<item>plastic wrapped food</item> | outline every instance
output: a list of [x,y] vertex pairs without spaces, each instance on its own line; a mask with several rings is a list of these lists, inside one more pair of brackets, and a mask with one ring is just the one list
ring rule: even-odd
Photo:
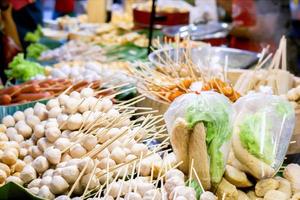
[[233,115],[234,117],[233,108],[229,99],[223,95],[211,91],[209,92],[201,92],[201,94],[186,94],[179,97],[171,104],[164,117],[171,140],[172,146],[178,161],[183,161],[182,165],[180,165],[180,169],[187,174],[192,169],[192,165],[201,181],[203,187],[207,190],[216,185],[221,181],[224,171],[230,147],[230,142],[232,133]]
[[250,94],[239,99],[234,105],[236,112],[232,145],[235,158],[244,166],[248,173],[259,179],[271,177],[277,172],[284,160],[294,128],[295,122],[295,113],[293,108],[289,102],[277,96],[259,93],[253,93],[255,94]]

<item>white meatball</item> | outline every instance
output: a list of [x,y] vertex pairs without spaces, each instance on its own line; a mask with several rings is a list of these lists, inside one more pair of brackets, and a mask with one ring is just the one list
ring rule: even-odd
[[142,198],[140,194],[132,192],[130,192],[126,194],[124,199],[127,200],[142,200]]
[[160,200],[162,199],[162,195],[160,191],[157,189],[152,189],[150,190],[145,192],[145,194],[143,196],[143,200]]
[[200,197],[200,200],[217,200],[217,198],[212,192],[206,191],[202,193]]
[[34,114],[34,109],[30,107],[30,108],[25,109],[24,112],[25,116],[32,115]]
[[55,127],[50,127],[45,130],[45,135],[48,141],[50,142],[54,142],[60,137],[61,133],[60,129]]
[[58,96],[58,100],[61,106],[62,104],[63,106],[67,104],[69,99],[69,96],[65,94],[62,94]]
[[80,158],[87,153],[86,149],[79,144],[75,144],[75,145],[71,147],[69,151],[70,151],[70,156],[71,154],[72,158]]
[[22,111],[19,111],[15,112],[13,116],[15,120],[16,121],[25,120],[25,115]]
[[2,123],[3,124],[7,127],[13,127],[15,124],[15,119],[10,115],[8,115],[4,117],[3,116]]
[[48,117],[51,118],[57,118],[57,116],[58,116],[62,113],[62,109],[59,107],[55,107],[51,108],[48,112]]
[[60,176],[54,176],[52,179],[51,183],[50,184],[49,188],[52,193],[57,195],[58,194],[62,194],[67,191],[68,187],[69,189],[69,184],[67,183],[65,179]]
[[80,172],[79,171],[77,167],[77,166],[72,165],[74,166],[67,166],[63,168],[62,169],[62,175],[65,180],[70,184],[73,184],[76,180],[78,177]]
[[26,123],[31,127],[29,128],[34,129],[35,125],[39,124],[40,122],[40,120],[37,116],[33,115],[30,115],[26,116]]
[[51,192],[48,187],[48,186],[45,185],[41,187],[37,195],[42,198],[51,200],[55,198],[54,194],[52,193]]
[[33,158],[29,155],[28,155],[24,157],[23,161],[27,164],[31,163],[33,160]]
[[81,99],[81,96],[79,92],[75,91],[73,91],[72,93],[71,91],[70,97],[73,98],[77,99]]
[[4,134],[0,134],[0,141],[8,141],[9,139],[6,134],[2,133]]
[[29,193],[36,195],[38,195],[38,193],[40,189],[37,187],[30,187],[32,188],[28,188]]
[[24,124],[20,126],[17,128],[18,133],[22,135],[23,137],[27,139],[27,138],[31,137],[32,132],[32,128],[26,124]]
[[43,137],[39,139],[38,138],[37,145],[38,147],[41,151],[45,151],[45,149],[51,146],[51,142],[50,144],[47,139]]
[[80,182],[80,183],[83,187],[87,187],[87,185],[90,179],[90,183],[88,189],[90,190],[96,188],[99,184],[98,178],[94,175],[92,177],[92,174],[87,174],[83,176]]
[[40,174],[47,170],[49,168],[49,164],[47,160],[44,156],[39,156],[33,160],[32,165],[36,171],[37,172]]
[[46,108],[42,108],[38,110],[35,110],[34,114],[42,121],[47,119],[48,117],[48,112]]
[[66,195],[61,195],[57,197],[56,196],[55,200],[71,200],[71,198]]
[[7,176],[6,183],[11,182],[13,182],[17,184],[21,185],[25,184],[23,182],[19,177],[15,176],[9,176],[8,178]]
[[98,167],[101,169],[105,169],[110,168],[116,165],[115,161],[109,158],[104,158],[99,162]]
[[45,150],[44,155],[51,164],[58,164],[60,162],[61,158],[61,152],[60,150],[53,147],[49,147]]
[[82,98],[86,98],[94,96],[94,90],[90,88],[86,88],[82,89],[80,93]]
[[58,150],[62,151],[69,147],[71,144],[70,140],[67,138],[58,138],[55,142],[54,144],[55,148],[60,149]]
[[28,184],[27,188],[38,187],[39,189],[41,181],[41,180],[42,179],[38,178],[33,180]]
[[69,116],[67,126],[69,130],[76,130],[80,128],[83,122],[83,118],[81,114],[77,113],[77,114],[70,115],[70,118]]
[[112,107],[113,105],[112,101],[111,100],[107,98],[103,98],[101,102],[102,111],[105,112],[109,111]]
[[116,147],[116,149],[115,147],[111,153],[111,157],[117,164],[124,163],[125,161],[126,155],[122,148],[118,147]]
[[108,158],[110,155],[110,153],[108,149],[106,148],[100,152],[96,155],[97,159],[100,160],[104,158]]
[[42,155],[42,151],[36,146],[32,146],[30,147],[29,148],[29,154],[34,158],[38,157],[38,156]]
[[138,156],[142,156],[140,155],[144,156],[147,155],[148,149],[148,148],[145,144],[139,143],[137,143],[133,145],[131,149],[131,151],[134,155]]
[[89,151],[90,151],[96,146],[97,142],[98,144],[97,137],[92,135],[89,135],[85,136],[85,137],[82,143],[83,147]]
[[81,172],[87,164],[87,167],[85,171],[85,174],[87,174],[91,172],[92,172],[92,171],[94,167],[94,162],[91,158],[87,157],[83,159],[81,159],[78,163],[78,167]]
[[28,182],[32,181],[32,180],[37,178],[37,175],[35,169],[30,165],[26,165],[20,175],[20,177],[24,183],[28,183]]
[[184,180],[180,179],[182,178],[177,177],[173,177],[169,179],[168,178],[168,182],[167,180],[165,184],[165,189],[169,195],[177,186],[184,186],[185,184]]
[[51,99],[47,102],[46,107],[49,111],[50,110],[55,107],[59,107],[60,106],[59,102],[57,98],[53,99]]
[[184,186],[178,186],[174,188],[169,197],[171,199],[173,199],[175,197],[175,193],[178,196],[183,196],[188,199],[191,200],[196,200],[196,193],[194,189],[190,187]]
[[36,138],[39,138],[44,137],[45,131],[45,129],[43,125],[42,124],[39,124],[35,125],[34,129],[34,133],[33,133]]
[[[41,179],[40,186],[44,186],[45,185],[49,187],[50,184],[52,180],[52,176],[46,176]],[[54,170],[53,171],[54,173]]]
[[53,175],[54,169],[49,169],[44,172],[42,177],[51,176]]
[[179,171],[181,170],[176,169],[172,169],[168,171],[167,171],[165,175],[165,179],[166,181],[170,179],[170,178],[177,177],[183,180],[184,180],[184,176],[183,172]]
[[68,114],[72,114],[76,113],[81,102],[81,100],[74,98],[70,97],[68,100],[68,102],[66,102],[65,107],[65,112]]

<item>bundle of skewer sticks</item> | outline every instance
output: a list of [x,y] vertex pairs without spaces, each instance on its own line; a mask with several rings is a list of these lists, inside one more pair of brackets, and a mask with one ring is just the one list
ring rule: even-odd
[[[287,93],[293,86],[294,75],[293,75],[287,71],[286,44],[286,39],[284,35],[281,39],[279,47],[275,53],[275,56],[271,53],[268,54],[268,47],[263,50],[260,57],[259,61],[254,70],[248,70],[241,74],[241,75],[235,84],[234,89],[243,95],[247,94],[250,91],[257,91],[264,90],[265,85],[272,90],[273,94],[278,95],[283,95]],[[261,69],[266,66],[267,65],[266,69]],[[272,57],[271,63],[269,62]]]

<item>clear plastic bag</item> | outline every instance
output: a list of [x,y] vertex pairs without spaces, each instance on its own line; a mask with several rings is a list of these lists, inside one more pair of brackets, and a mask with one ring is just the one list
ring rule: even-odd
[[255,94],[250,94],[239,99],[234,105],[236,112],[234,127],[234,132],[232,142],[232,147],[235,158],[245,167],[246,171],[258,179],[274,176],[282,164],[288,148],[295,124],[295,113],[291,104],[287,101],[278,96],[259,93],[253,93]]
[[[189,160],[194,159],[195,163],[199,162],[201,166],[194,166],[199,168],[200,172],[197,173],[205,189],[209,189],[213,186],[216,186],[222,179],[230,148],[234,113],[232,105],[228,98],[216,92],[209,91],[207,92],[201,92],[201,94],[185,94],[175,99],[165,114],[164,117],[171,140],[172,146],[178,160],[184,160],[185,156],[189,157]],[[186,134],[191,138],[187,138],[176,132],[177,123],[179,119],[184,120],[186,124],[187,134],[183,129],[181,134]],[[194,130],[199,124],[203,124],[203,131],[196,138],[191,136],[196,132],[200,130]],[[200,138],[205,138],[198,141],[198,146],[190,146]],[[191,171],[191,162],[187,167],[190,169],[184,172]],[[208,169],[206,174],[203,172],[205,167]],[[184,146],[191,149],[185,151]],[[188,155],[182,155],[184,151]],[[207,163],[207,165],[203,167],[203,163]],[[185,144],[184,140],[189,144]]]

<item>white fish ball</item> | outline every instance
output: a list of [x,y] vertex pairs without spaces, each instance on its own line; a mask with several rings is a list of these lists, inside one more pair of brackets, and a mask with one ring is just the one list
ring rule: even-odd
[[83,122],[83,118],[81,114],[77,113],[77,114],[70,115],[69,119],[68,117],[68,121],[67,125],[68,129],[72,130],[76,130],[80,128]]
[[82,98],[85,98],[94,96],[94,90],[91,88],[86,88],[82,89],[80,93]]
[[65,195],[61,195],[57,197],[56,196],[55,200],[71,200],[71,198],[69,196]]
[[45,131],[45,129],[43,125],[42,124],[38,124],[36,125],[35,125],[33,134],[34,134],[35,137],[38,138],[44,137]]
[[11,149],[5,149],[2,156],[1,155],[1,160],[4,164],[11,165],[15,164],[17,160],[18,156],[15,152],[11,151]]
[[76,91],[72,91],[70,95],[71,98],[80,99],[81,99],[81,97],[80,93]]
[[62,109],[59,107],[55,107],[51,108],[48,112],[48,117],[51,118],[58,118],[56,117],[62,113]]
[[13,127],[15,124],[15,120],[13,116],[9,115],[8,115],[2,118],[2,124],[3,124],[7,127]]
[[53,147],[49,147],[45,150],[44,155],[51,164],[58,164],[60,162],[61,158],[61,152],[60,150]]
[[25,116],[29,115],[33,115],[34,113],[34,109],[31,107],[24,110],[24,112]]
[[92,171],[94,167],[94,162],[91,158],[87,157],[83,159],[78,163],[78,168],[81,172],[83,170],[86,165],[87,165],[87,167],[85,171],[85,174],[87,174],[91,172],[92,172]]
[[13,182],[17,184],[21,185],[25,184],[23,182],[19,177],[15,176],[9,176],[8,178],[7,176],[6,183],[11,182]]
[[29,154],[34,158],[38,157],[38,156],[42,155],[42,151],[37,147],[39,146],[33,146],[29,147]]
[[126,194],[124,200],[142,200],[142,198],[140,194],[134,192],[130,192]]
[[37,195],[42,198],[51,200],[55,198],[55,195],[52,193],[51,192],[49,188],[47,188],[49,187],[45,185],[41,187]]
[[2,133],[0,133],[0,141],[8,141],[9,139],[6,134]]
[[11,166],[11,171],[16,172],[21,172],[23,170],[26,165],[26,163],[22,160],[18,159],[15,164]]
[[43,173],[42,177],[51,176],[52,177],[54,170],[55,169],[49,169],[47,170]]
[[81,100],[75,98],[71,98],[71,96],[68,100],[68,101],[65,105],[65,112],[69,114],[73,114],[77,112],[79,104],[81,103]]
[[35,125],[39,124],[40,122],[40,120],[37,116],[33,115],[29,115],[27,116],[26,117],[26,121],[27,125],[28,125],[32,128],[30,129],[34,129]]
[[38,178],[37,177],[37,175],[35,169],[30,165],[26,165],[20,174],[20,177],[24,183],[28,183],[34,179]]
[[33,180],[28,184],[27,188],[38,187],[39,189],[41,181],[41,180],[42,179],[38,178]]
[[101,169],[105,169],[113,167],[116,165],[115,161],[109,158],[104,158],[98,163],[98,167]]
[[39,156],[33,160],[32,165],[36,171],[37,172],[40,174],[47,170],[49,168],[49,164],[47,160],[44,156]]
[[14,113],[13,116],[15,120],[16,121],[25,120],[25,115],[22,111],[18,111]]
[[28,188],[28,192],[35,195],[38,195],[38,193],[40,189],[37,187],[30,187],[32,188]]
[[47,139],[43,137],[39,139],[38,138],[37,144],[38,148],[42,151],[46,151],[44,150],[53,144],[49,143]]
[[183,172],[179,171],[181,170],[175,169],[170,169],[172,170],[168,170],[165,175],[165,180],[167,181],[172,178],[175,177],[177,177],[183,180],[184,180],[184,176]]
[[28,155],[26,156],[25,156],[23,160],[26,164],[30,164],[33,160],[32,156]]
[[143,155],[143,156],[147,155],[148,149],[147,145],[141,143],[137,143],[133,145],[131,149],[131,151],[134,155],[139,156]]
[[75,182],[78,177],[80,172],[79,171],[77,167],[78,166],[72,165],[74,166],[67,166],[63,168],[62,169],[62,175],[65,180],[70,184],[76,183]]
[[70,97],[69,96],[65,94],[62,94],[58,96],[58,100],[61,106],[62,105],[66,105],[67,104]]
[[90,106],[89,100],[88,99],[84,99],[80,104],[78,107],[78,111],[81,113],[83,113],[89,110]]
[[118,164],[124,163],[125,161],[126,155],[122,148],[118,147],[117,147],[113,149],[111,153],[111,158]]
[[[40,186],[45,186],[43,185],[49,186],[52,180],[52,175],[50,176],[46,176],[42,177],[40,184]],[[54,174],[54,169],[53,172]]]
[[111,100],[107,98],[103,98],[101,102],[102,108],[101,110],[104,112],[106,112],[110,110],[112,108],[113,104]]
[[28,155],[28,150],[25,148],[20,148],[19,153],[19,157],[22,159],[26,156]]
[[102,160],[100,159],[107,158],[110,156],[110,153],[108,149],[106,147],[105,149],[98,153],[96,157],[98,158],[96,159]]
[[87,187],[87,186],[90,179],[90,183],[88,189],[90,190],[96,188],[99,184],[99,182],[96,176],[89,173],[89,174],[84,175],[80,181],[80,183],[83,187]]
[[89,151],[90,151],[96,146],[97,142],[98,144],[97,137],[92,135],[89,135],[85,136],[85,137],[82,144],[84,148],[88,150]]
[[69,139],[67,138],[59,138],[55,141],[54,146],[54,147],[60,150],[61,151],[62,151],[69,147],[71,143]]
[[50,184],[49,188],[52,193],[57,195],[58,194],[62,194],[67,191],[68,187],[69,187],[69,185],[66,181],[65,179],[60,176],[54,176],[52,179],[51,183]]
[[31,137],[32,132],[32,128],[26,124],[24,124],[20,126],[17,128],[18,133],[22,135],[23,137],[27,139],[27,138]]
[[119,141],[117,140],[115,141],[107,147],[110,152],[112,152],[112,151],[114,148],[122,146],[122,143]]
[[66,162],[72,159],[72,158],[69,153],[64,153],[62,156],[61,161]]
[[60,137],[61,133],[60,129],[56,127],[50,127],[45,130],[45,135],[48,141],[50,142],[54,142]]
[[56,97],[55,99],[51,99],[47,102],[46,107],[49,111],[50,110],[55,107],[59,107],[60,106],[59,101]]
[[70,156],[71,154],[72,158],[79,158],[86,154],[87,153],[86,149],[79,144],[75,144],[75,145],[71,147],[69,151],[70,151]]
[[42,108],[38,110],[35,110],[34,114],[42,121],[47,119],[48,117],[48,112],[46,108]]

